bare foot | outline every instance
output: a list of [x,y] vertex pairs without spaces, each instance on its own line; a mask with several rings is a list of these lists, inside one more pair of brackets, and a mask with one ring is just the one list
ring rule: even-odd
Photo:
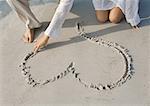
[[27,27],[25,34],[23,36],[23,41],[26,43],[32,43],[34,38],[34,29],[28,29]]

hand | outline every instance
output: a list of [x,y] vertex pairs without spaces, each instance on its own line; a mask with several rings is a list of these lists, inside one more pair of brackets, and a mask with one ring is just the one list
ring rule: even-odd
[[37,52],[38,52],[39,49],[46,46],[48,42],[49,38],[49,36],[48,36],[43,33],[35,42],[34,49],[35,54]]
[[140,30],[139,26],[133,26],[133,30],[139,31]]

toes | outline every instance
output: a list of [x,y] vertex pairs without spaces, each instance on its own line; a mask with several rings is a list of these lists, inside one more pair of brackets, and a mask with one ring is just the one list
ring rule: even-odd
[[22,40],[26,43],[28,43],[29,39],[29,38],[24,35],[23,36]]
[[28,35],[28,43],[32,43],[32,39],[30,35]]
[[23,36],[23,38],[22,38],[25,43],[32,43],[33,42],[34,30],[27,30]]
[[32,32],[31,30],[29,35],[28,33],[29,43],[32,43],[33,41],[33,33],[34,35],[33,30]]

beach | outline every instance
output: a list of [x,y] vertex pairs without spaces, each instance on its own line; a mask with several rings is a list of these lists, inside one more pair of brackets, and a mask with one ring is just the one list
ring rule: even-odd
[[[85,32],[89,33],[93,37],[117,43],[128,49],[133,58],[133,64],[135,73],[131,79],[121,86],[111,90],[97,92],[96,90],[90,89],[83,86],[70,74],[59,80],[41,87],[32,87],[27,84],[20,71],[19,65],[26,54],[33,50],[34,43],[29,44],[23,43],[22,36],[25,30],[24,24],[19,19],[16,15],[6,3],[6,1],[0,0],[0,30],[1,34],[0,45],[0,87],[1,85],[0,94],[0,105],[3,106],[69,106],[150,106],[150,65],[149,67],[150,59],[150,53],[149,49],[150,45],[150,0],[141,0],[140,5],[140,18],[141,16],[140,30],[133,30],[129,24],[127,24],[125,20],[118,24],[107,23],[105,24],[99,24],[96,19],[94,9],[91,0],[75,0],[74,5],[63,26],[61,35],[55,38],[50,39],[46,49],[36,55],[28,64],[31,65],[31,72],[34,78],[38,80],[44,80],[65,70],[71,62],[75,62],[75,67],[81,78],[87,81],[98,83],[100,82],[105,84],[120,78],[125,71],[123,58],[119,54],[112,49],[102,46],[98,46],[90,42],[82,37],[76,32],[75,27],[76,22],[81,22],[85,28]],[[36,31],[36,38],[43,31],[44,31],[52,18],[59,1],[51,0],[30,0],[32,10],[37,18],[43,23],[43,27]]]

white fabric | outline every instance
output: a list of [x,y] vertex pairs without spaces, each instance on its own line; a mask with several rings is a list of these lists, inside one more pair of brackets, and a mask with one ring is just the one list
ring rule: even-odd
[[133,26],[135,26],[139,24],[141,20],[140,19],[138,12],[139,12],[139,0],[126,0],[125,12],[125,16],[128,23],[129,23]]
[[[139,0],[93,0],[93,4],[95,8],[95,10],[108,10],[113,8],[114,7],[120,7],[123,12],[125,15],[127,22],[134,26],[138,25],[140,22],[140,18],[138,14]],[[51,22],[47,28],[44,33],[48,36],[56,36],[60,35],[61,28],[65,20],[65,18],[69,12],[72,7],[74,0],[60,0],[60,2],[52,19]],[[10,5],[17,13],[22,20],[23,21],[26,23],[27,27],[34,28],[41,26],[40,22],[38,21],[30,9],[29,6],[28,0],[7,0],[7,1]]]
[[25,24],[27,28],[32,28],[30,29],[35,28],[37,28],[41,26],[41,24],[38,20],[34,15],[31,10],[29,6],[29,2],[28,1],[30,0],[6,0],[12,9],[16,12],[19,17]]
[[[138,13],[139,5],[139,0],[93,0],[93,4],[95,8],[95,10],[107,10],[111,9],[115,7],[119,7],[125,15],[127,22],[129,23],[133,26],[135,26],[139,24],[140,22],[140,18]],[[45,34],[49,36],[56,36],[60,35],[60,31],[63,24],[65,20],[65,17],[69,12],[73,4],[74,0],[61,0],[59,5],[50,24],[47,29],[46,28]]]
[[72,7],[74,0],[61,0],[59,5],[58,6],[54,15],[51,21],[51,22],[48,27],[44,33],[48,36],[52,36],[56,37],[56,36],[60,35],[61,28],[65,20],[66,15],[69,13]]
[[95,10],[109,10],[115,7],[119,7],[122,11],[124,14],[126,18],[127,22],[131,24],[131,26],[135,26],[139,24],[140,22],[140,18],[138,13],[139,7],[139,0],[93,0],[93,3]]
[[[138,25],[140,22],[140,18],[138,14],[139,0],[93,0],[93,4],[95,8],[95,10],[108,10],[113,8],[114,7],[120,7],[120,8],[125,15],[127,22],[134,26]],[[60,31],[63,24],[65,20],[65,18],[69,12],[72,7],[74,0],[60,0],[60,2],[52,19],[51,22],[47,28],[44,33],[48,36],[56,36],[60,35]],[[11,7],[15,10],[20,18],[26,23],[27,27],[31,28],[35,28],[41,26],[40,22],[38,21],[30,9],[29,6],[28,0],[7,0],[7,1]]]
[[116,6],[115,3],[110,0],[93,0],[93,3],[95,10],[109,10]]

